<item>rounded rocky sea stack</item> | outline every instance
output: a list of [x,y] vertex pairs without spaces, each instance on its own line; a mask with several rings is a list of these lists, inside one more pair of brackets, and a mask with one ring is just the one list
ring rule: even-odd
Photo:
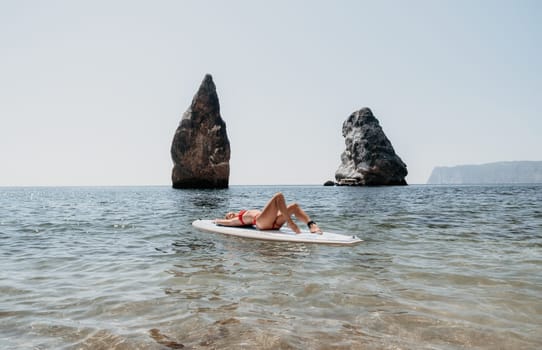
[[335,177],[338,185],[365,186],[406,185],[407,166],[395,152],[391,143],[384,133],[377,119],[369,108],[364,108],[351,114],[343,124],[342,133],[345,138],[346,149],[341,156],[341,164],[336,172]]

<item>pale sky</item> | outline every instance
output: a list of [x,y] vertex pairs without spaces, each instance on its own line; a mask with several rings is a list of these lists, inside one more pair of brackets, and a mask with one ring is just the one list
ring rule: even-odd
[[352,112],[366,106],[372,109],[399,156],[408,165],[408,184],[426,183],[433,167],[515,160],[542,160],[542,1],[440,1],[274,1],[38,1],[0,0],[0,186],[69,185],[171,185],[170,147],[174,132],[206,73],[213,75],[231,146],[230,185],[283,184],[319,184],[334,178],[344,147],[342,124]]

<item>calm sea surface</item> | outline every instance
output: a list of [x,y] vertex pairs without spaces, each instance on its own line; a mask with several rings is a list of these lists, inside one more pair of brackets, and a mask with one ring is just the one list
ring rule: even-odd
[[[167,187],[52,188],[0,188],[0,349],[229,349],[542,349],[542,185],[502,186],[417,186],[382,188],[360,188],[309,186],[234,186],[227,190],[174,190]],[[254,241],[200,232],[190,225],[197,218],[215,218],[230,210],[260,207],[277,191],[302,205],[323,228],[360,236],[366,241],[354,247],[341,247]]]

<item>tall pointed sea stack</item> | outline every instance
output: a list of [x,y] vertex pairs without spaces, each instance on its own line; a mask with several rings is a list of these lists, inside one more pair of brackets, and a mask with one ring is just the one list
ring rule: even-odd
[[172,172],[172,184],[174,188],[227,188],[229,181],[230,146],[226,131],[226,126],[220,115],[220,107],[215,85],[211,75],[206,75],[203,80],[199,89],[193,99],[191,105],[183,115],[182,119],[175,133],[171,148],[171,154],[174,165]]
[[351,114],[343,124],[342,133],[345,138],[346,149],[341,156],[341,164],[335,174],[336,181],[340,185],[376,186],[385,185],[407,185],[405,178],[408,173],[406,165],[395,152],[391,143],[387,138],[377,120],[369,108],[364,108]]

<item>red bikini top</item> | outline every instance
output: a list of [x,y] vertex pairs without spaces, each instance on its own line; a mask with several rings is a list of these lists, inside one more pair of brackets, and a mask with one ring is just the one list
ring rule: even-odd
[[239,221],[240,221],[243,226],[253,225],[257,224],[256,223],[257,216],[255,216],[252,223],[245,223],[243,220],[243,215],[248,211],[243,209],[244,210],[239,211],[238,216]]

